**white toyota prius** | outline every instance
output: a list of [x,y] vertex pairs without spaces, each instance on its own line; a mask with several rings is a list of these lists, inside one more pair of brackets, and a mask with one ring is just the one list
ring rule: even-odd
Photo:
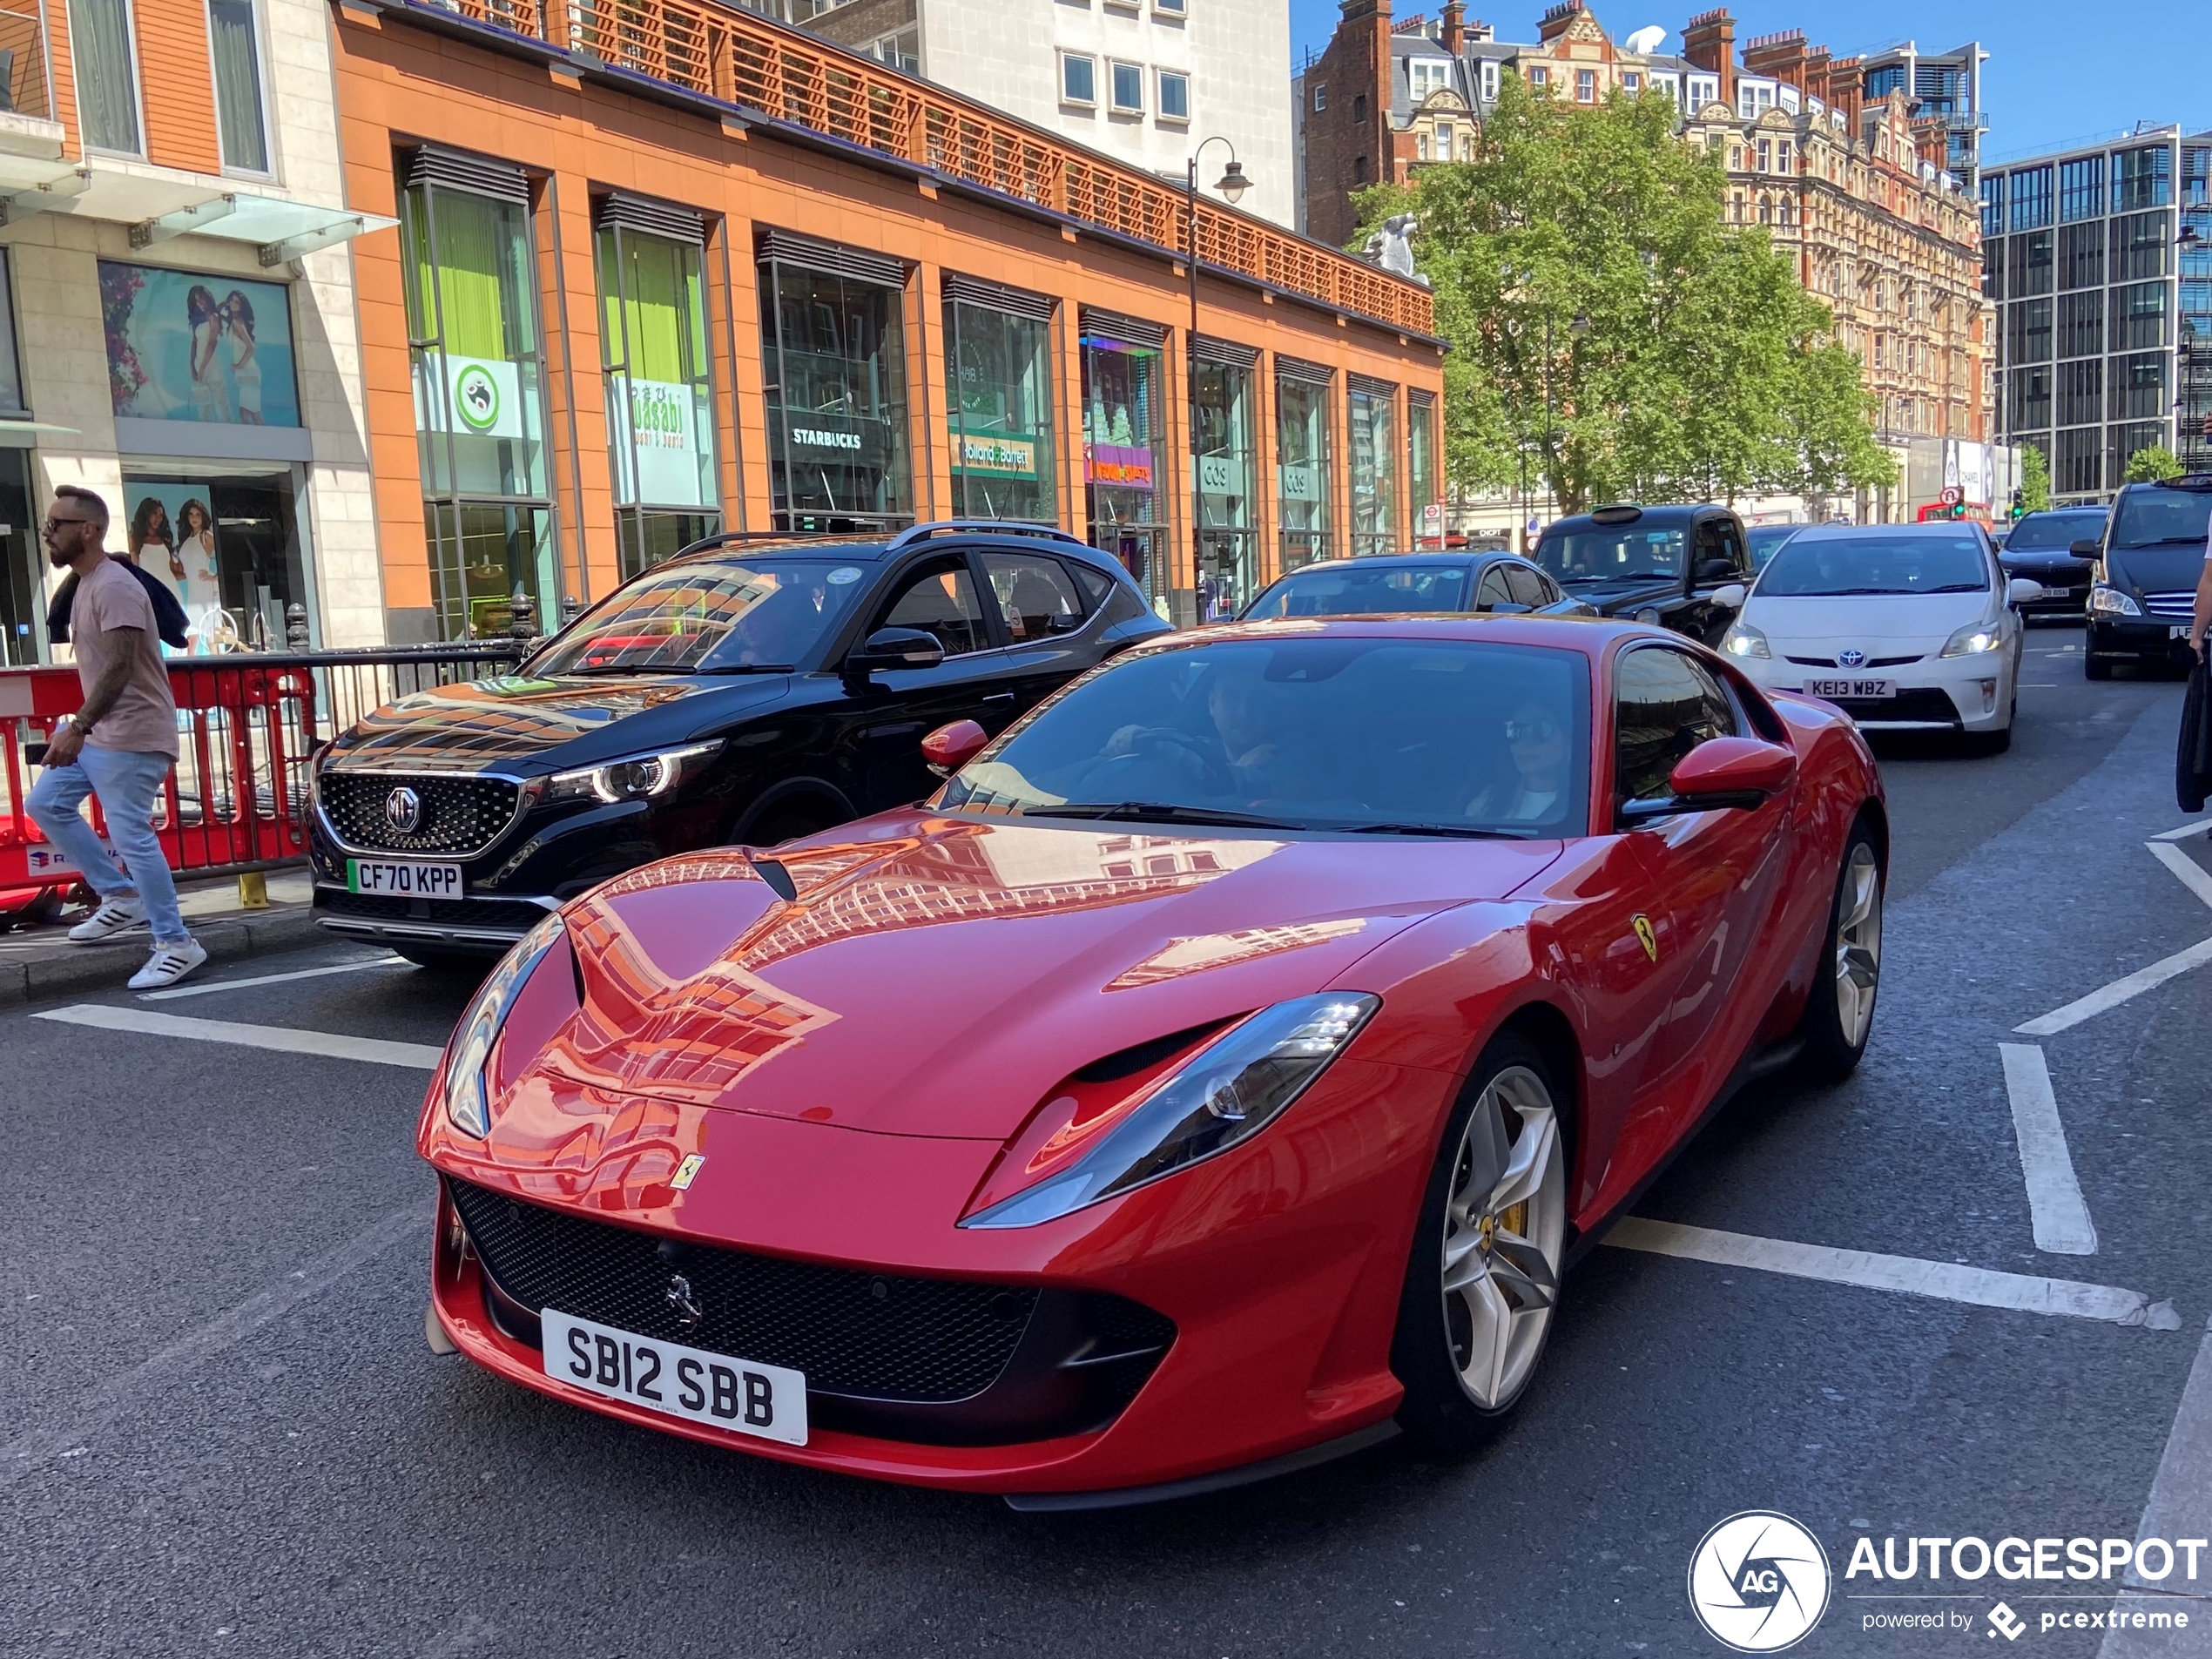
[[1946,521],[1908,525],[1811,526],[1789,538],[1762,571],[1722,643],[1723,651],[1764,686],[1806,691],[1836,703],[1865,729],[1960,732],[1994,751],[2010,745],[2024,628],[2017,606],[2041,594],[2037,583],[2006,578],[1986,532],[1972,521]]

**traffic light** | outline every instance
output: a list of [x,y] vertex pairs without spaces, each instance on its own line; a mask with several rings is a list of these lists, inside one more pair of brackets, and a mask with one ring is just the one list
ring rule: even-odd
[[2010,510],[2010,519],[2016,521],[2022,517],[2025,513],[2022,490],[2016,487],[2012,495]]

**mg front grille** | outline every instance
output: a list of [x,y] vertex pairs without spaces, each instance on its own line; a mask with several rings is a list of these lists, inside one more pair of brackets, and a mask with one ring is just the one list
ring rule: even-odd
[[[493,777],[327,771],[318,775],[317,786],[322,813],[341,842],[354,848],[415,854],[441,853],[470,858],[486,849],[515,819],[519,788],[513,781]],[[394,811],[394,795],[401,789],[414,792],[415,817],[411,829],[400,828],[407,813]]]
[[[448,1190],[489,1276],[506,1296],[534,1312],[548,1308],[666,1341],[800,1370],[813,1391],[885,1400],[948,1403],[981,1393],[1005,1371],[1038,1302],[1036,1288],[876,1273],[689,1244],[516,1200],[455,1180]],[[690,1327],[681,1325],[666,1293],[677,1274],[684,1276],[705,1318]],[[1123,1304],[1129,1318],[1165,1328],[1150,1340],[1163,1348],[1174,1327],[1156,1313],[1119,1298],[1093,1298]]]
[[356,894],[324,885],[314,889],[315,910],[332,916],[369,922],[432,923],[482,932],[505,932],[520,938],[550,913],[542,906],[526,900],[477,899],[430,900],[388,895]]

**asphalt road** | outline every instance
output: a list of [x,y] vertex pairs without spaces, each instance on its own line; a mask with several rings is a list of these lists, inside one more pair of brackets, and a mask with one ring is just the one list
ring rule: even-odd
[[[0,1167],[0,1654],[996,1655],[1722,1654],[1690,1615],[1684,1572],[1706,1529],[1738,1510],[1779,1509],[1824,1540],[1837,1575],[1833,1603],[1802,1654],[1992,1652],[1985,1614],[2001,1592],[2023,1613],[2107,1606],[2103,1584],[1948,1585],[1972,1628],[1942,1634],[1868,1629],[1878,1586],[1841,1573],[1858,1536],[2134,1536],[2212,1306],[2212,1151],[2202,1132],[2212,964],[2040,1041],[2097,1244],[2093,1256],[2038,1251],[1998,1046],[2018,1025],[2212,934],[2212,913],[2145,845],[2180,822],[2168,783],[2178,685],[2081,679],[2075,632],[2036,631],[2013,752],[1974,759],[1900,745],[1884,752],[1896,840],[1883,998],[1866,1065],[1844,1087],[1755,1086],[1711,1124],[1636,1210],[1662,1222],[2137,1291],[2175,1314],[2136,1325],[1986,1306],[1602,1246],[1575,1273],[1536,1397],[1498,1444],[1456,1465],[1387,1448],[1286,1480],[1163,1508],[1040,1519],[987,1500],[864,1485],[628,1429],[510,1387],[427,1348],[421,1335],[430,1181],[411,1151],[420,1071],[4,1015],[6,1156]],[[448,977],[387,964],[151,1003],[119,992],[84,1002],[433,1045],[442,1041],[469,988]],[[361,961],[371,953],[339,945],[222,968],[208,985]],[[2030,1628],[2038,1654],[2096,1655],[2101,1636]],[[2203,838],[2169,844],[2212,869]],[[2097,1597],[2038,1603],[2016,1590]]]

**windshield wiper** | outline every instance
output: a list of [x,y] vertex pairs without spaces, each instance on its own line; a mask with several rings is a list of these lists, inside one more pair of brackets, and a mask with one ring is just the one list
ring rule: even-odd
[[1055,816],[1077,819],[1122,819],[1274,829],[1302,829],[1309,826],[1282,819],[1231,811],[1155,802],[1127,801],[1109,803],[1070,803],[1029,806],[1018,809],[1022,815]]
[[1444,838],[1529,840],[1533,835],[1515,832],[1463,826],[1413,822],[1382,822],[1354,825],[1328,825],[1318,826],[1352,833],[1440,837]]
[[734,664],[702,668],[692,671],[718,675],[771,674],[789,674],[796,671],[794,665],[783,664]]
[[1925,589],[1912,590],[1923,593],[1987,592],[1988,589],[1987,583],[1961,583],[1941,584]]
[[682,673],[696,671],[678,664],[612,664],[574,667],[563,671],[566,677],[590,677],[651,674]]
[[2206,545],[2208,537],[2204,533],[2194,535],[2175,536],[2155,538],[2149,541],[2119,543],[2114,544],[2114,550],[2119,550],[2172,544]]

